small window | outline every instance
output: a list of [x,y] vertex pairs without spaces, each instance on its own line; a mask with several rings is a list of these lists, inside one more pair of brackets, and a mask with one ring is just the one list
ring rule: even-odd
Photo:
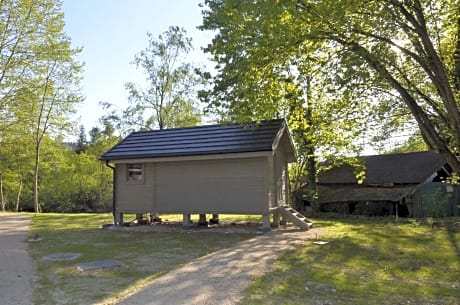
[[127,164],[127,181],[130,182],[142,182],[143,180],[143,165],[140,163],[137,163],[133,164]]

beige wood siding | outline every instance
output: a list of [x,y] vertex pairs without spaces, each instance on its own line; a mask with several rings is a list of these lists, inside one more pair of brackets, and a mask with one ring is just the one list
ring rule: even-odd
[[268,166],[267,157],[252,158],[170,162],[161,162],[156,164],[156,182],[155,207],[157,212],[184,213],[198,213],[202,212],[213,213],[263,213],[268,211]]
[[143,181],[134,183],[127,181],[127,164],[116,164],[116,212],[133,213],[145,213],[154,211],[154,178],[155,172],[153,163],[143,163]]

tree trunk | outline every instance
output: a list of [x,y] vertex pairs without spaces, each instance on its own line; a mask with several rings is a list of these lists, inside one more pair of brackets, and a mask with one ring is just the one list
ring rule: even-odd
[[457,37],[455,50],[454,55],[453,54],[455,64],[454,65],[454,73],[453,73],[455,89],[457,93],[460,92],[460,6],[459,6],[457,14],[457,30],[456,37]]
[[[369,51],[359,44],[355,42],[348,43],[348,42],[341,40],[336,41],[342,44],[348,45],[352,51],[358,54],[385,79],[397,91],[417,122],[424,139],[429,147],[440,154],[450,166],[455,173],[460,174],[460,162],[455,155],[431,121],[427,114],[420,106],[417,101],[405,87],[392,76],[383,64],[373,57],[373,56]],[[459,137],[460,131],[455,129],[456,137]]]
[[39,164],[40,144],[36,142],[35,153],[34,176],[33,198],[33,204],[34,212],[36,213],[40,213],[39,198],[39,187],[38,189],[39,183]]
[[314,216],[316,214],[319,212],[319,207],[317,189],[317,176],[316,159],[314,154],[315,152],[313,145],[308,145],[307,152],[306,164],[307,178],[308,191],[308,195],[311,201],[312,212]]
[[20,200],[22,193],[22,191],[23,183],[21,178],[19,178],[19,185],[17,195],[15,209],[16,212],[19,212]]
[[0,173],[0,206],[2,211],[5,211],[5,206],[6,204],[4,200],[3,187],[3,175],[4,174]]
[[311,201],[312,213],[315,216],[319,211],[319,207],[317,189],[317,172],[315,152],[315,147],[308,135],[314,134],[312,129],[316,128],[312,119],[311,96],[311,76],[306,76],[304,87],[304,103],[305,109],[304,118],[308,127],[308,131],[304,140],[306,159],[307,182],[308,188],[308,195]]
[[[446,69],[445,64],[438,54],[431,40],[428,30],[422,6],[418,4],[411,5],[412,12],[409,11],[403,1],[399,0],[390,0],[391,5],[404,16],[410,26],[402,28],[410,38],[411,34],[415,34],[417,38],[417,42],[422,46],[425,54],[417,60],[430,79],[446,109],[446,115],[448,123],[454,134],[456,146],[460,145],[460,111],[453,91],[449,81],[449,74]],[[454,81],[455,83],[455,74]]]

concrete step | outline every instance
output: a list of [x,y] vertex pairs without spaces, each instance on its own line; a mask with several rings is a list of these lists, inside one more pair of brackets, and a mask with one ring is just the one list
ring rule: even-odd
[[285,217],[295,225],[300,228],[305,230],[309,230],[312,227],[313,223],[312,223],[305,217],[300,213],[291,207],[282,206],[277,208],[278,212],[285,216]]

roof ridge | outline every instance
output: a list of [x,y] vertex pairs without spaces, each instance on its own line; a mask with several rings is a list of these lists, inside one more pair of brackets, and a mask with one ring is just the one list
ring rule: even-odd
[[[436,172],[446,163],[443,157],[439,154],[432,150],[425,151],[367,156],[364,158],[366,177],[364,184],[401,183],[419,183],[423,182]],[[322,173],[319,179],[322,183],[326,183],[341,182],[346,183],[355,182],[356,178],[353,172],[353,166],[346,164],[326,171]]]
[[407,155],[416,154],[433,153],[437,153],[436,151],[432,150],[426,150],[422,151],[416,151],[406,152],[390,153],[382,154],[364,155],[359,157],[363,157],[366,158],[369,157],[377,157],[388,156]]
[[266,123],[273,123],[283,121],[285,121],[285,118],[279,118],[277,119],[269,119],[257,121],[250,121],[238,123],[239,122],[228,122],[202,125],[192,126],[179,127],[175,128],[157,129],[148,130],[134,131],[129,134],[136,134],[156,132],[179,131],[181,130],[200,129],[216,127],[241,127],[246,125],[250,125]]

